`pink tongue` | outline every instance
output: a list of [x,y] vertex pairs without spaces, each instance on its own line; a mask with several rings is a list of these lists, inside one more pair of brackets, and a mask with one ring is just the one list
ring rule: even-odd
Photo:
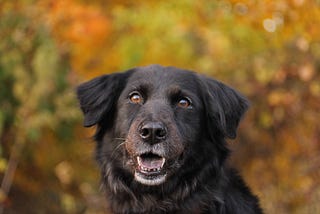
[[164,163],[164,159],[162,158],[144,158],[138,157],[138,161],[139,165],[145,168],[151,169],[155,169],[162,168],[162,167]]

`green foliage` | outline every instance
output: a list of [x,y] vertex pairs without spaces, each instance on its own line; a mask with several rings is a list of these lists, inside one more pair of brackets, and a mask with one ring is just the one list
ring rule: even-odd
[[[69,62],[63,57],[44,22],[38,22],[40,13],[33,7],[22,2],[6,2],[0,4],[0,36],[1,40],[0,51],[0,106],[0,137],[1,141],[0,154],[0,173],[7,177],[2,179],[1,193],[6,194],[10,188],[13,177],[7,175],[11,172],[15,175],[14,188],[23,195],[30,191],[30,195],[45,182],[55,186],[58,181],[56,177],[39,179],[38,175],[46,168],[53,170],[59,159],[54,159],[54,163],[49,163],[40,167],[36,160],[38,155],[34,149],[41,144],[48,149],[52,148],[49,142],[54,141],[61,143],[59,154],[63,150],[63,146],[72,138],[75,125],[79,120],[80,113],[76,105],[73,88],[68,81],[69,67]],[[45,157],[53,157],[49,150],[39,154]],[[57,194],[50,186],[45,194]],[[27,169],[31,170],[35,173],[27,174],[22,172]],[[2,197],[0,203],[11,199]],[[16,165],[19,160],[21,166],[16,170]],[[50,137],[50,133],[56,134]],[[24,188],[17,190],[19,186]],[[36,179],[37,183],[31,182]],[[15,191],[11,194],[16,195]]]

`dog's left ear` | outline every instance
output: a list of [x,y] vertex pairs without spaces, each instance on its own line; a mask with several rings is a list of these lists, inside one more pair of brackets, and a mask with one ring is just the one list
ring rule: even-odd
[[205,110],[208,117],[209,122],[209,126],[218,128],[225,138],[226,137],[233,139],[236,137],[237,128],[241,118],[248,108],[249,107],[249,103],[247,99],[243,97],[240,93],[228,86],[216,80],[210,79],[201,75],[201,80],[205,89],[204,94],[204,98]]
[[126,84],[128,78],[131,74],[133,70],[129,70],[122,73],[115,73],[108,75],[104,75],[93,79],[78,86],[77,91],[77,95],[80,105],[81,110],[83,111],[84,117],[84,126],[89,127],[97,124],[104,119],[109,123],[113,116],[113,111],[115,107],[116,102]]

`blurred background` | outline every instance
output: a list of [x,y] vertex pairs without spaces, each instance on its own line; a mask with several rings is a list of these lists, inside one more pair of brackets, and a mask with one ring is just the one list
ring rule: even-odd
[[99,182],[99,171],[93,158],[94,142],[90,139],[95,129],[83,129],[82,118],[73,90],[79,83],[99,75],[154,63],[192,69],[220,80],[236,88],[250,99],[251,107],[239,128],[238,139],[228,142],[233,154],[231,161],[241,172],[248,184],[259,197],[266,213],[285,213],[295,214],[320,213],[320,32],[320,0],[212,0],[138,1],[118,0],[114,1],[96,0],[0,0],[0,178],[1,186],[0,195],[1,213],[105,213],[105,203]]

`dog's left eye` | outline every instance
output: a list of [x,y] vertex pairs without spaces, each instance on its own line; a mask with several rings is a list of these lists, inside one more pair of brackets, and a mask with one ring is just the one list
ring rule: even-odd
[[189,98],[183,97],[185,98],[181,98],[178,102],[177,105],[182,108],[190,108],[191,106],[191,100]]
[[140,93],[138,92],[132,92],[129,96],[130,102],[134,104],[141,104],[143,101],[143,99]]

